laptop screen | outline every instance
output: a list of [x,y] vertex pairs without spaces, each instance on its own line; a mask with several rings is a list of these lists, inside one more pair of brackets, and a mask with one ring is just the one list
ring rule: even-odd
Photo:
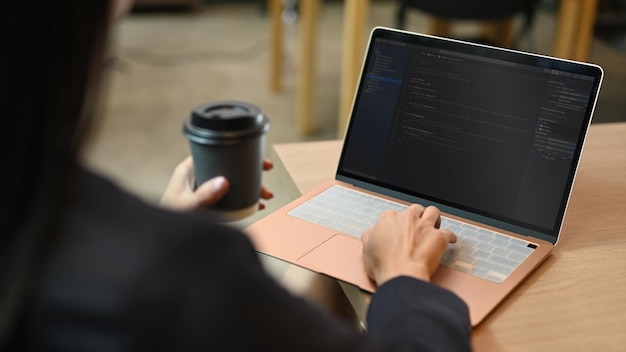
[[379,28],[373,30],[338,169],[338,177],[346,177],[390,191],[408,195],[406,200],[439,205],[444,211],[459,210],[461,215],[474,214],[481,221],[492,220],[492,225],[518,231],[523,228],[533,235],[546,235],[555,243],[561,225],[585,137],[600,86],[602,71],[599,67],[529,54]]

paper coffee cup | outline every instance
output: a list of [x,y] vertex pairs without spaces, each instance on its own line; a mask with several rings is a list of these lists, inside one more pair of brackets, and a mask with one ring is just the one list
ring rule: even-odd
[[230,189],[223,199],[207,209],[217,221],[233,221],[241,219],[254,213],[257,209],[260,195],[265,141],[265,135],[269,129],[269,120],[256,105],[235,101],[221,101],[206,104],[196,107],[184,122],[183,132],[189,141],[194,165],[195,183],[196,187],[213,177],[220,176],[226,177],[230,183]]

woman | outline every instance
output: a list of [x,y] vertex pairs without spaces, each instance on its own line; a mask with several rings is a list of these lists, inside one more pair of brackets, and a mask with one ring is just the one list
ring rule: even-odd
[[[209,221],[199,213],[170,211],[149,206],[80,164],[79,150],[96,112],[97,91],[109,29],[122,3],[105,0],[67,0],[58,2],[6,1],[2,6],[1,98],[6,142],[3,152],[5,186],[2,191],[0,221],[0,350],[119,351],[147,350],[272,351],[316,351],[469,350],[469,320],[466,306],[457,296],[428,282],[448,243],[456,239],[450,231],[438,229],[439,210],[414,205],[401,213],[386,212],[363,236],[365,268],[379,287],[370,304],[367,335],[337,321],[281,288],[265,273],[247,236]],[[226,180],[217,179],[194,192],[191,188],[191,163],[188,159],[178,167],[163,197],[164,207],[192,210],[218,200],[228,189]]]

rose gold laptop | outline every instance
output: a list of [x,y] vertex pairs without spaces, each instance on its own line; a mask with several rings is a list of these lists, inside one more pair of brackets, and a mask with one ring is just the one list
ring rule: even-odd
[[383,209],[399,210],[411,203],[436,206],[444,212],[442,225],[457,234],[459,241],[449,246],[432,281],[457,293],[469,305],[472,325],[476,326],[533,270],[543,261],[557,243],[587,131],[598,95],[603,73],[599,66],[521,52],[377,27],[372,31],[335,179],[323,185],[252,225],[247,230],[258,251],[336,278],[373,292],[376,288],[367,277],[362,264],[360,234],[375,222]]

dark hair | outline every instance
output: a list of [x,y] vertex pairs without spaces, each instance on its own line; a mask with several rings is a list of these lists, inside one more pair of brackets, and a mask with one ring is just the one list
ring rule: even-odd
[[92,114],[110,19],[111,5],[109,0],[65,0],[61,1],[3,1],[0,10],[0,51],[0,108],[3,144],[1,161],[4,181],[0,202],[0,350],[7,346],[16,320],[29,296],[29,292],[46,255],[46,249],[54,235],[55,222],[62,208],[65,190],[75,165],[83,129]]

